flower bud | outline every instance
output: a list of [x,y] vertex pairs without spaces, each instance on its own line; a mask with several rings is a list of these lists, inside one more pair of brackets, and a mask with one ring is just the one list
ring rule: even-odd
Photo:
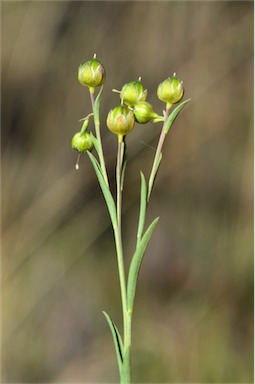
[[109,111],[107,118],[107,121],[106,121],[108,129],[113,133],[119,136],[120,139],[127,134],[134,128],[135,122],[134,115],[132,111],[128,109],[128,107],[124,105],[120,105]]
[[88,87],[93,88],[99,86],[103,84],[105,79],[105,70],[102,64],[96,59],[93,59],[86,62],[82,65],[81,64],[78,70],[78,79],[81,84]]
[[182,83],[176,76],[176,74],[172,75],[174,76],[168,78],[161,83],[158,87],[157,94],[159,99],[167,103],[169,107],[173,104],[178,103],[181,99],[182,98],[184,93],[184,89]]
[[153,119],[159,117],[158,114],[155,113],[151,104],[145,101],[144,101],[136,103],[133,110],[133,111],[135,118],[135,119],[138,123],[143,124],[147,123]]
[[139,81],[133,81],[128,83],[123,86],[120,92],[120,95],[121,101],[128,105],[131,109],[134,105],[140,101],[145,101],[147,96],[147,90],[145,90],[141,82]]
[[74,149],[76,150],[80,153],[82,153],[86,151],[91,151],[93,148],[93,142],[91,137],[91,133],[88,133],[87,131],[83,133],[79,132],[77,133],[73,136],[71,145],[73,150]]

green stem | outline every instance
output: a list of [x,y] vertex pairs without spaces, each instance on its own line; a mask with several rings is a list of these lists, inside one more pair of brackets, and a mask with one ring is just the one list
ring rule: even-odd
[[147,203],[149,202],[150,196],[152,191],[156,176],[160,160],[161,160],[162,152],[162,148],[166,135],[165,131],[164,133],[164,128],[166,123],[169,116],[171,104],[166,110],[164,121],[161,133],[156,151],[152,168],[151,173],[149,178],[148,193],[147,199]]
[[124,346],[123,367],[121,377],[121,384],[129,384],[131,381],[131,363],[130,359],[131,347],[131,317],[127,310],[127,298],[126,283],[124,263],[123,255],[122,236],[121,216],[122,204],[122,184],[123,160],[125,149],[125,144],[124,140],[118,140],[117,162],[116,171],[117,199],[117,229],[115,232],[115,237],[117,254],[119,274],[121,293],[123,316],[124,336]]
[[123,315],[124,335],[124,346],[125,344],[125,338],[127,325],[126,324],[126,313],[127,303],[126,286],[126,282],[124,265],[123,254],[122,244],[121,233],[118,226],[116,227],[118,228],[114,228],[114,232],[116,247],[117,257],[119,276],[121,292],[122,307]]
[[[97,119],[95,119],[95,113],[94,115],[94,120],[96,136],[98,141],[98,150],[99,160],[104,178],[107,185],[109,187],[108,175],[107,174],[106,167],[105,163],[103,150],[101,136],[100,125],[100,121]],[[89,88],[90,95],[92,108],[93,112],[94,112],[95,99],[94,94],[94,88]]]
[[131,334],[132,316],[132,312],[126,312],[126,320],[127,318],[126,326],[127,324],[126,331],[126,338],[124,347],[123,366],[121,378],[121,384],[130,384],[131,382]]
[[122,200],[121,177],[121,173],[123,161],[124,147],[124,142],[118,141],[117,161],[116,170],[116,175],[117,197],[117,227],[115,231],[116,248],[117,252],[118,264],[120,282],[122,303],[123,314],[124,332],[124,343],[125,345],[126,322],[126,309],[127,305],[126,284],[125,271],[123,255],[122,237],[121,216]]
[[122,176],[123,160],[125,144],[125,142],[123,141],[118,140],[117,162],[116,170],[116,174],[117,194],[117,214],[118,224],[120,232],[120,236],[121,234],[121,217],[122,197]]

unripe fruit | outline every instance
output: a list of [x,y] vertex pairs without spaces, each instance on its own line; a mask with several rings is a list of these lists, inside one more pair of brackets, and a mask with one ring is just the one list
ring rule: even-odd
[[128,109],[128,107],[124,105],[120,105],[109,111],[106,122],[109,130],[120,137],[122,137],[126,135],[133,129],[135,124],[135,120],[134,115],[132,111]]
[[120,97],[121,101],[128,105],[128,106],[132,108],[137,103],[140,101],[145,101],[147,96],[147,90],[145,90],[141,82],[139,81],[133,81],[128,83],[123,86],[120,92]]
[[175,76],[170,77],[162,82],[158,87],[157,93],[158,97],[160,100],[165,102],[169,105],[171,105],[179,102],[183,96],[184,92],[184,90],[182,82],[177,78],[175,74],[173,75]]
[[93,142],[91,137],[91,133],[86,132],[84,133],[78,132],[73,136],[71,145],[72,147],[72,149],[76,150],[80,153],[82,153],[86,151],[91,151],[93,148]]
[[102,64],[96,59],[93,59],[86,62],[82,65],[81,64],[78,70],[78,79],[81,84],[88,87],[93,88],[99,86],[103,84],[105,79],[105,70]]
[[160,117],[155,113],[151,104],[145,101],[141,101],[143,102],[138,102],[134,107],[133,111],[135,118],[136,121],[141,124],[145,124],[152,120],[154,118]]

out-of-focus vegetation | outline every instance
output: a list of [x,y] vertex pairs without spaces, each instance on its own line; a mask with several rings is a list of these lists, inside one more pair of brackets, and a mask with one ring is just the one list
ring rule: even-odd
[[[161,215],[142,267],[134,316],[133,366],[134,382],[233,383],[253,382],[253,3],[244,1],[212,2],[142,2],[4,1],[2,6],[2,307],[2,380],[7,383],[117,382],[118,376],[111,336],[101,310],[110,312],[117,324],[122,324],[117,270],[112,233],[107,211],[95,176],[86,156],[82,158],[79,172],[75,171],[76,154],[70,150],[70,139],[80,127],[78,120],[91,111],[88,91],[77,82],[77,71],[79,64],[91,58],[95,52],[108,71],[102,103],[102,120],[120,100],[110,90],[141,76],[149,92],[148,99],[159,114],[164,106],[156,97],[157,84],[175,71],[184,82],[187,98],[192,96],[192,101],[176,121],[164,147],[164,157],[150,205],[150,218]],[[143,126],[137,125],[128,138],[128,163],[124,200],[124,242],[127,264],[134,248],[138,206],[140,168],[148,176],[161,124]],[[114,176],[116,139],[104,127],[103,131],[106,159],[113,186]]]

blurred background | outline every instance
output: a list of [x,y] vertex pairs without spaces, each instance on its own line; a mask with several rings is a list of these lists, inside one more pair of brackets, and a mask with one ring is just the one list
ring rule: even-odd
[[[83,383],[118,382],[118,375],[111,335],[101,310],[107,310],[121,330],[122,326],[119,286],[113,237],[107,210],[91,165],[85,155],[81,157],[79,172],[75,170],[77,154],[71,151],[70,140],[82,125],[77,121],[91,112],[90,99],[87,89],[78,84],[77,67],[96,53],[108,72],[101,107],[103,139],[108,170],[113,189],[117,138],[107,130],[104,123],[108,110],[119,103],[119,96],[111,91],[140,76],[148,92],[148,99],[160,115],[165,105],[156,98],[157,85],[174,72],[183,80],[186,91],[185,98],[192,98],[176,121],[165,143],[163,160],[149,207],[147,224],[158,214],[160,219],[147,251],[141,271],[135,307],[133,331],[133,382],[156,383],[253,383],[253,3],[242,1],[213,2],[171,1],[112,2],[86,1],[6,1],[1,3],[2,43],[2,306],[2,381],[6,383]],[[123,228],[125,256],[127,267],[134,249],[139,206],[140,170],[148,177],[160,131],[160,124],[139,125],[127,138],[128,160],[124,196]]]

